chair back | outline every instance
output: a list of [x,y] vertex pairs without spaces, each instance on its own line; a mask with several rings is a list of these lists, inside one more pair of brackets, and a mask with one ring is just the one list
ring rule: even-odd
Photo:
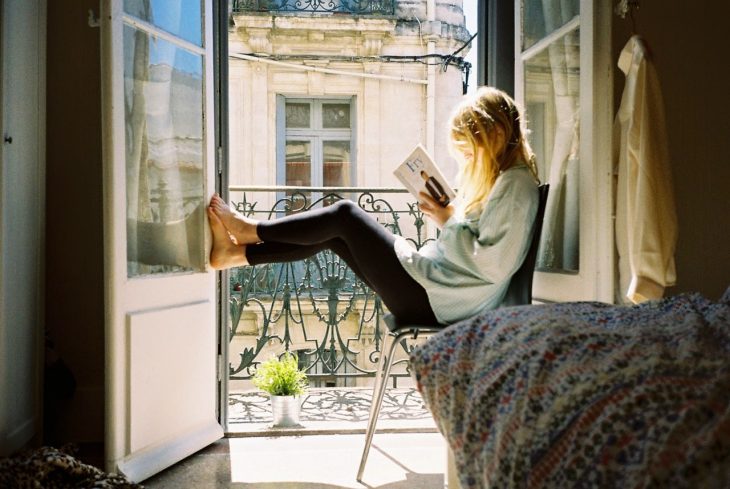
[[541,234],[549,188],[549,184],[543,184],[538,187],[539,195],[539,203],[533,227],[533,235],[528,252],[522,264],[512,277],[503,301],[500,307],[531,304],[532,300],[532,287],[534,271]]

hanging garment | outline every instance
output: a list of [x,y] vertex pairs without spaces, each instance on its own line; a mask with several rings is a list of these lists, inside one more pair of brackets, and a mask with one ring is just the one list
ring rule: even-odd
[[637,36],[633,36],[621,52],[618,65],[626,76],[624,92],[614,126],[614,159],[617,176],[616,201],[616,240],[619,257],[619,284],[621,293],[633,303],[662,297],[665,287],[675,285],[676,277],[674,255],[677,236],[677,223],[661,91],[656,72],[648,58],[646,44]]

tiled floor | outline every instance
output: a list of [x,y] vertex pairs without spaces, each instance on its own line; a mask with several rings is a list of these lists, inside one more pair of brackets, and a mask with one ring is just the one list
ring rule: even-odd
[[223,488],[276,489],[443,489],[445,484],[446,449],[442,436],[434,433],[405,433],[401,434],[376,434],[364,476],[364,484],[358,483],[355,479],[365,435],[330,435],[232,438],[224,439],[145,482],[146,487],[152,489],[219,489]]
[[[302,398],[301,425],[300,431],[334,432],[347,433],[364,432],[367,423],[373,388],[313,388]],[[386,392],[382,405],[378,425],[379,430],[435,432],[436,426],[419,393],[413,388],[390,388]],[[268,396],[255,391],[242,392],[229,395],[229,431],[233,433],[261,435],[270,432],[273,418]]]

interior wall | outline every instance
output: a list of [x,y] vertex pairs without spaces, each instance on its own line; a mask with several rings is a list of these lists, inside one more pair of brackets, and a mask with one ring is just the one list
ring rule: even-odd
[[102,442],[104,423],[104,311],[101,125],[100,82],[100,33],[98,27],[90,27],[88,21],[89,10],[99,13],[99,2],[94,0],[55,0],[48,3],[47,128],[47,190],[46,315],[49,332],[56,345],[57,353],[73,373],[77,384],[74,396],[50,406],[49,425],[46,434],[47,441]]
[[30,444],[37,443],[41,428],[40,410],[41,388],[41,359],[43,282],[44,205],[45,57],[45,0],[0,1],[0,124],[0,260],[0,458]]
[[[667,295],[696,290],[713,299],[718,299],[730,284],[730,199],[727,194],[730,181],[730,157],[728,153],[728,135],[730,131],[730,97],[728,93],[726,72],[727,46],[727,20],[730,15],[730,6],[725,2],[700,2],[703,7],[681,0],[643,1],[634,15],[636,30],[646,41],[651,51],[663,91],[679,226],[679,235],[676,255],[678,284],[667,290]],[[632,32],[631,20],[614,17],[613,52],[616,59]],[[615,101],[618,106],[626,77],[615,67]]]

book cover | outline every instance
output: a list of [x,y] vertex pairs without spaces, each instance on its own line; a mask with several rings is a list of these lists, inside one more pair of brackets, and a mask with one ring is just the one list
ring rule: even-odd
[[455,193],[449,185],[441,172],[431,157],[423,146],[420,143],[410,154],[394,171],[395,176],[399,179],[410,193],[418,199],[419,192],[424,192],[430,195],[443,206],[448,205],[455,197]]

